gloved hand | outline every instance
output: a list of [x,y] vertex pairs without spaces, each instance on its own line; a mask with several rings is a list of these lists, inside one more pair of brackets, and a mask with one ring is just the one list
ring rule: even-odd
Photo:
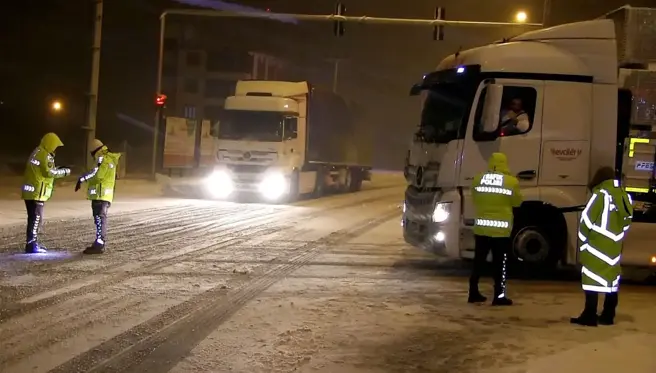
[[81,189],[82,182],[79,178],[78,180],[75,187],[75,192],[79,191],[80,187]]
[[65,172],[65,176],[67,176],[71,174],[71,168],[67,167],[59,167],[59,170],[63,170]]

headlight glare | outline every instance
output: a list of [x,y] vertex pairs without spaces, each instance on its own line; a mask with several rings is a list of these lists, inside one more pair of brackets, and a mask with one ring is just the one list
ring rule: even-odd
[[266,175],[262,181],[259,186],[259,191],[266,199],[271,200],[276,200],[280,198],[284,195],[289,191],[289,184],[287,180],[283,174],[277,172],[275,173],[271,173]]
[[219,198],[224,198],[230,195],[234,190],[234,184],[231,176],[225,171],[215,171],[206,178],[205,183],[205,187],[214,197]]
[[446,221],[448,219],[450,211],[450,203],[438,203],[435,208],[432,217],[434,222],[438,223],[442,223]]

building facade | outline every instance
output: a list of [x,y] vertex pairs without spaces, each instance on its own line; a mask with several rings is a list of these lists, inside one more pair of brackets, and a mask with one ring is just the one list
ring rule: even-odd
[[226,40],[222,43],[215,38],[206,37],[209,32],[199,33],[197,26],[180,23],[172,23],[165,31],[162,79],[162,93],[167,94],[167,115],[192,119],[209,119],[213,122],[218,119],[223,109],[225,99],[234,93],[235,84],[238,80],[257,79],[268,80],[285,79],[285,63],[281,59],[265,53],[255,52],[230,45],[235,40]]

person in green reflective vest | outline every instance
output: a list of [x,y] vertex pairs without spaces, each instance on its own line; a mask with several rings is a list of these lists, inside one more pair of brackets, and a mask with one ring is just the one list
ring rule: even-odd
[[55,150],[64,145],[59,137],[54,133],[47,133],[41,140],[40,144],[30,155],[27,162],[24,174],[21,194],[26,206],[27,216],[26,242],[25,249],[25,253],[44,253],[48,250],[38,242],[38,237],[39,231],[43,223],[43,215],[45,202],[49,200],[52,195],[54,187],[54,179],[65,177],[71,173],[70,168],[57,168],[55,165]]
[[[596,172],[589,186],[592,194],[581,214],[578,234],[579,240],[579,258],[581,266],[582,280],[582,288],[585,294],[585,308],[579,317],[571,319],[571,323],[585,326],[612,325],[614,321],[617,304],[621,269],[620,263],[622,251],[622,243],[632,221],[633,209],[631,198],[620,185],[612,168],[608,167],[603,167]],[[601,314],[597,317],[598,296],[600,292],[606,294]]]
[[474,265],[470,279],[468,303],[486,302],[487,298],[480,294],[478,283],[488,255],[491,249],[495,268],[494,281],[494,298],[492,304],[496,306],[512,305],[513,301],[506,296],[507,257],[511,242],[510,238],[513,225],[513,209],[521,205],[523,198],[520,191],[518,179],[512,176],[508,167],[506,155],[502,153],[493,153],[489,159],[488,170],[478,175],[474,180],[472,186],[472,195],[475,211],[474,231],[475,237],[475,252]]
[[75,188],[76,193],[81,187],[82,183],[88,182],[87,197],[91,202],[92,212],[96,229],[96,237],[92,245],[86,248],[83,253],[88,254],[102,254],[105,250],[105,243],[107,232],[107,212],[113,201],[116,178],[116,172],[121,154],[109,152],[108,148],[99,140],[93,139],[91,155],[96,161],[96,167],[85,174],[79,177],[78,181]]

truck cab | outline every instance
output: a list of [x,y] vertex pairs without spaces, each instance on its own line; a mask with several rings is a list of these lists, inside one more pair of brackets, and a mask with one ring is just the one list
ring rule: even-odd
[[[493,152],[501,152],[507,155],[510,170],[520,181],[524,202],[515,212],[512,257],[526,266],[550,267],[577,263],[577,233],[580,211],[588,197],[588,184],[593,173],[600,167],[609,166],[617,169],[619,178],[628,150],[630,120],[619,120],[623,113],[631,112],[631,95],[628,101],[618,76],[619,67],[616,39],[616,23],[608,19],[599,19],[533,31],[489,45],[457,53],[444,59],[437,68],[411,89],[411,94],[422,94],[424,102],[420,125],[407,154],[405,172],[407,183],[402,224],[406,241],[449,257],[472,258],[474,251],[473,226],[475,213],[470,190],[474,177],[487,169],[487,160]],[[528,128],[521,130],[502,125],[511,106],[522,113],[528,121]],[[649,265],[654,251],[625,256],[633,265]],[[653,146],[645,150],[644,157],[653,159]]]

